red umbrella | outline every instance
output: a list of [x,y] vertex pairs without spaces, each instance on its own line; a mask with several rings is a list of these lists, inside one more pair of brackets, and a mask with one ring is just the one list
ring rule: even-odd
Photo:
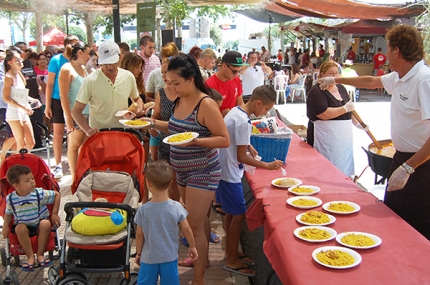
[[[53,28],[42,37],[44,46],[55,45],[63,45],[63,42],[65,38],[67,35],[63,32],[57,28]],[[29,43],[30,46],[36,46],[37,44],[36,40],[34,40]]]

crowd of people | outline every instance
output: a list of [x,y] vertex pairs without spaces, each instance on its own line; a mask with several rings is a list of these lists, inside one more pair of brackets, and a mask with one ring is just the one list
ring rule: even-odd
[[[189,54],[182,54],[173,42],[164,45],[158,57],[155,53],[155,41],[148,35],[140,39],[141,52],[131,52],[127,44],[105,41],[95,49],[80,41],[74,36],[67,36],[64,41],[64,50],[50,58],[53,54],[43,53],[31,58],[26,44],[19,42],[5,52],[2,86],[2,121],[6,121],[11,129],[3,144],[13,149],[33,148],[41,137],[36,131],[32,121],[44,123],[43,115],[52,122],[54,153],[56,165],[53,171],[56,178],[60,178],[63,172],[61,158],[63,139],[66,132],[68,143],[67,159],[72,177],[76,170],[79,147],[102,128],[122,127],[115,115],[133,104],[134,110],[123,115],[128,119],[138,118],[149,123],[144,129],[147,170],[146,193],[152,192],[152,200],[146,197],[134,220],[137,225],[136,242],[136,261],[140,265],[139,284],[153,283],[160,274],[164,284],[179,284],[177,265],[194,267],[193,284],[204,284],[205,269],[209,264],[209,243],[221,241],[210,230],[208,213],[214,201],[220,204],[225,215],[226,246],[224,270],[247,276],[254,276],[253,261],[237,249],[246,209],[241,180],[245,164],[273,170],[282,168],[282,161],[262,162],[253,159],[258,153],[250,143],[251,129],[250,116],[263,116],[275,105],[276,93],[272,87],[265,85],[264,79],[274,73],[266,63],[271,54],[263,46],[261,56],[252,51],[245,56],[235,51],[227,51],[217,63],[215,52],[210,49],[193,48]],[[352,124],[365,131],[352,114],[355,108],[346,89],[342,84],[370,88],[384,88],[392,95],[392,139],[397,151],[391,168],[385,203],[430,240],[429,184],[424,177],[430,167],[429,119],[430,115],[428,91],[430,74],[423,61],[423,46],[421,36],[415,28],[404,25],[395,27],[387,34],[387,55],[392,73],[376,76],[339,76],[339,64],[331,60],[324,61],[319,68],[319,78],[308,94],[307,113],[309,120],[307,142],[349,176],[354,174],[352,147]],[[300,78],[316,67],[311,59],[316,56],[307,49],[300,56],[293,47],[283,59],[281,50],[277,57],[291,64],[290,84],[301,84]],[[170,145],[163,142],[164,137],[185,132],[194,132],[200,135],[183,145]],[[29,195],[24,191],[34,190],[34,185],[21,187],[21,176],[32,176],[25,168],[18,174],[9,173],[8,178],[17,188],[16,196]],[[178,236],[189,249],[189,257],[184,260],[177,260]],[[28,89],[28,100],[20,103],[15,94]],[[319,57],[326,57],[327,53],[321,45],[318,51]],[[154,101],[151,113],[144,103]],[[35,262],[28,253],[27,268]],[[161,241],[168,250],[157,252]],[[385,59],[378,55],[378,70]],[[38,251],[37,262],[43,262]],[[154,220],[154,213],[162,221]],[[42,113],[42,117],[35,116],[36,112]],[[49,203],[56,203],[51,196]],[[16,215],[8,210],[7,215]],[[179,222],[181,232],[176,228]]]

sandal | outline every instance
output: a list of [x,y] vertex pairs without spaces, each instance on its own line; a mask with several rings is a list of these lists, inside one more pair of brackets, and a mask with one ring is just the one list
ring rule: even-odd
[[210,235],[210,243],[217,244],[218,244],[222,241],[220,239],[215,233],[211,232]]
[[[188,267],[194,267],[194,264],[191,258],[186,258],[182,260],[177,261],[179,266]],[[205,266],[207,267],[211,266],[209,265]]]
[[52,261],[50,260],[45,258],[43,261],[39,262],[38,263],[38,267],[43,268],[51,265],[52,263]]
[[34,264],[27,263],[23,263],[21,266],[21,270],[26,272],[30,272],[34,271]]
[[222,209],[222,205],[220,204],[216,204],[212,203],[212,209],[217,213],[221,215],[225,215],[225,213]]
[[253,277],[256,275],[255,273],[252,269],[253,273],[247,273],[240,270],[252,270],[248,267],[244,267],[232,268],[225,265],[223,267],[223,270],[229,271],[235,273],[245,276],[249,277]]

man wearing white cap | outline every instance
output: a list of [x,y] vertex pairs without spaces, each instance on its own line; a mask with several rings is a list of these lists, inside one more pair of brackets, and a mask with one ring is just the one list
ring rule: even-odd
[[[98,49],[99,55],[99,63],[102,67],[86,77],[82,84],[72,111],[73,118],[85,133],[90,136],[98,132],[100,128],[105,128],[122,127],[115,115],[119,110],[127,110],[128,106],[128,98],[130,98],[139,105],[141,111],[144,104],[139,95],[137,89],[134,75],[129,71],[119,68],[119,60],[120,50],[118,45],[112,41],[107,41],[100,44]],[[90,110],[89,124],[86,120],[82,112],[88,103]]]

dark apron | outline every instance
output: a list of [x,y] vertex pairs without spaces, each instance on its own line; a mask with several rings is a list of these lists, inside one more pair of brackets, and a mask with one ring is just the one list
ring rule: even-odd
[[[430,160],[416,168],[414,174],[411,174],[404,188],[397,191],[387,192],[386,190],[384,203],[424,236],[430,240]],[[396,151],[390,168],[388,178],[402,164],[415,154]]]

